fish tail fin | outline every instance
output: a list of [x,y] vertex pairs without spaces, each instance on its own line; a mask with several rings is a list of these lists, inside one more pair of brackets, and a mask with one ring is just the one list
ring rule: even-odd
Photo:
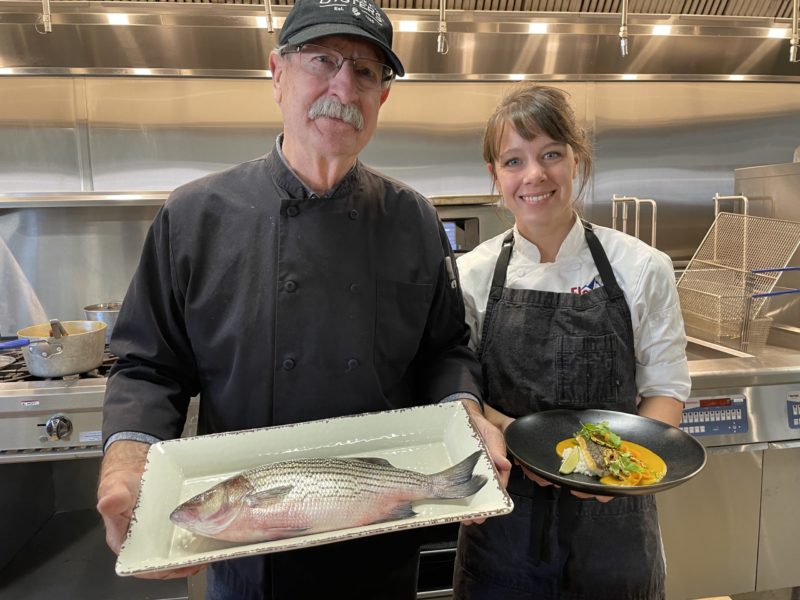
[[431,476],[433,486],[434,496],[440,498],[462,498],[474,494],[481,489],[488,479],[482,475],[472,475],[480,455],[480,450],[472,454],[457,464],[441,472]]

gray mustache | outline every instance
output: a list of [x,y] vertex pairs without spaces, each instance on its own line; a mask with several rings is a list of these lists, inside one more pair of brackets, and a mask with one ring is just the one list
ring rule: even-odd
[[334,118],[342,120],[354,127],[357,131],[361,131],[364,126],[364,117],[358,108],[351,104],[343,104],[333,97],[327,97],[316,100],[309,110],[308,117],[312,120],[322,117]]

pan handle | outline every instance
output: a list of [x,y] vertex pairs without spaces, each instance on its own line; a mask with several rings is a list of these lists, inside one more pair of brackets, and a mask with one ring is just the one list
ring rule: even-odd
[[18,348],[23,347],[30,344],[32,340],[25,338],[18,338],[20,339],[4,342],[0,342],[0,350],[5,350]]
[[0,350],[7,350],[24,347],[25,346],[35,344],[48,343],[51,341],[47,338],[18,338],[18,339],[5,342],[0,342]]

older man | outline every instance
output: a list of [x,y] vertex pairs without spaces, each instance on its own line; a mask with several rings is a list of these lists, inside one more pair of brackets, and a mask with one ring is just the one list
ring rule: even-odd
[[[117,552],[128,525],[149,443],[179,436],[191,395],[201,394],[200,433],[239,430],[461,399],[491,448],[496,465],[504,475],[509,469],[501,436],[480,414],[480,368],[465,344],[469,336],[446,235],[431,205],[421,195],[359,163],[358,155],[371,138],[394,76],[403,74],[403,66],[391,48],[392,27],[384,12],[368,1],[297,0],[282,29],[278,47],[270,56],[274,95],[284,117],[284,130],[270,154],[176,189],[155,219],[114,331],[111,350],[120,357],[108,381],[103,430],[106,447],[98,495],[110,547]],[[314,548],[214,563],[208,570],[208,599],[311,598],[335,597],[382,599],[415,597],[418,539],[412,530]],[[158,574],[162,577],[187,576],[194,568]]]

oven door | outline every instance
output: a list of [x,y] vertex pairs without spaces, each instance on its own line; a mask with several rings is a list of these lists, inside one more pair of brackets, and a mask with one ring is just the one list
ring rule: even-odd
[[0,597],[18,600],[39,600],[43,598],[72,598],[86,600],[140,600],[144,598],[159,600],[187,598],[187,579],[163,580],[148,580],[117,576],[114,569],[116,557],[107,546],[101,517],[95,508],[100,458],[85,458],[77,460],[58,460],[0,464],[0,546]]

